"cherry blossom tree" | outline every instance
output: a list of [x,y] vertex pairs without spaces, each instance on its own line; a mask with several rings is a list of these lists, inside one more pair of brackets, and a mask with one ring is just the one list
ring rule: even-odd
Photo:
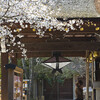
[[[29,27],[34,29],[32,30],[37,30],[36,33],[36,34],[44,36],[46,30],[56,28],[54,29],[61,31],[65,31],[67,34],[69,31],[70,30],[75,30],[74,24],[76,24],[76,26],[80,28],[83,23],[83,21],[79,19],[75,20],[75,19],[64,22],[58,21],[57,19],[58,17],[62,17],[63,19],[67,19],[68,17],[67,12],[69,13],[71,9],[70,9],[69,5],[70,6],[74,9],[74,8],[77,9],[75,12],[76,13],[81,6],[83,10],[85,8],[84,12],[89,9],[90,10],[93,10],[93,6],[92,9],[88,8],[91,6],[92,2],[91,0],[87,1],[89,2],[88,4],[90,5],[84,5],[86,4],[85,0],[77,3],[77,0],[73,2],[72,0],[68,1],[64,0],[0,0],[0,29],[1,47],[2,48],[1,52],[14,52],[14,50],[4,49],[6,48],[5,46],[6,36],[8,39],[8,36],[10,40],[9,44],[7,41],[7,46],[9,47],[12,43],[12,46],[18,45],[18,49],[19,47],[22,51],[22,55],[25,56],[27,55],[25,53],[28,51],[24,48],[24,44],[23,44],[19,41],[17,41],[17,44],[15,41],[18,36],[18,38],[22,38],[25,36],[21,35],[20,34],[20,32],[26,28]],[[15,25],[16,24],[20,24],[20,28],[15,27],[17,28],[12,29],[13,25]],[[18,32],[19,34],[18,33],[15,37],[12,33],[16,33],[14,32]],[[67,11],[66,10],[66,6],[68,9],[68,11]],[[93,14],[92,16],[96,15],[97,14]],[[64,15],[65,11],[67,13]],[[80,13],[77,15],[81,15]],[[74,13],[73,16],[75,15]],[[64,7],[64,11],[63,9]],[[80,11],[81,13],[81,10]],[[61,13],[62,12],[64,13]],[[83,14],[82,15],[83,17]]]

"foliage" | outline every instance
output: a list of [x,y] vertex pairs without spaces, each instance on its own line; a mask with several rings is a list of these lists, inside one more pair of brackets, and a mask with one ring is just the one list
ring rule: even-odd
[[[17,60],[18,67],[23,68],[24,72],[23,77],[25,80],[25,74],[27,74],[27,79],[29,79],[29,59],[25,60],[25,62],[26,68],[24,65],[23,67],[22,60],[20,59]],[[24,71],[27,70],[27,72]]]
[[52,74],[52,69],[47,68],[43,66],[40,64],[38,65],[36,65],[34,69],[35,69],[36,76],[35,77],[36,79],[41,80],[45,80],[51,85],[55,83],[56,82],[58,82],[62,84],[63,83],[65,79],[72,78],[74,73],[75,72],[68,69],[69,68],[64,68],[63,73],[64,74],[59,74],[61,73],[57,72],[54,74]]
[[71,57],[70,59],[72,60],[72,64],[71,62],[67,67],[71,70],[73,71],[73,70],[77,72],[82,76],[85,75],[86,65],[85,58],[79,57]]

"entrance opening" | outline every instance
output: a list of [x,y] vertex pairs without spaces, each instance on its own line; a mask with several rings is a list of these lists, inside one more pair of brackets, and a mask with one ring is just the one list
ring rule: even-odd
[[[30,58],[24,59],[26,58],[18,59],[18,66],[21,66],[23,68],[24,72],[23,76],[24,80],[23,98],[25,99],[26,98],[30,100],[49,100],[73,100],[74,97],[75,99],[75,85],[78,80],[82,80],[84,84],[84,96],[85,98],[86,88],[86,77],[85,79],[86,75],[85,71],[86,69],[86,62],[84,57],[66,57],[72,61],[72,62],[67,65],[64,67],[62,69],[63,74],[57,72],[54,74],[52,74],[52,70],[54,69],[46,67],[40,63],[49,58],[45,57],[39,57],[37,58]],[[89,85],[91,89],[91,78],[90,80],[90,84]],[[90,75],[91,77],[91,72]],[[91,90],[90,93],[91,95]],[[91,96],[90,97],[91,99]]]

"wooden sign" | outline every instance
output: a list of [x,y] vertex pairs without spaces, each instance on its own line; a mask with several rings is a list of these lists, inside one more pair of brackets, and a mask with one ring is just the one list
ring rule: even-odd
[[23,69],[20,68],[13,64],[6,64],[5,67],[8,71],[8,85],[7,83],[8,87],[7,89],[9,90],[7,90],[8,92],[8,99],[6,100],[23,100]]
[[95,6],[98,13],[100,14],[100,0],[95,0]]

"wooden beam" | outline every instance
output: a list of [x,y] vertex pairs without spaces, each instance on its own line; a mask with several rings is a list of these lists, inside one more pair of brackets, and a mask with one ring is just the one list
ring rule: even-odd
[[32,43],[36,42],[34,43],[39,42],[70,42],[68,41],[74,42],[72,41],[77,42],[81,42],[79,41],[83,42],[81,41],[86,42],[87,40],[87,42],[91,41],[89,42],[94,41],[96,41],[96,38],[94,37],[70,37],[60,38],[56,38],[56,39],[48,37],[49,38],[45,37],[42,38],[34,37],[35,38],[31,37],[27,38],[29,37],[24,37],[20,39],[17,40],[19,40],[23,43]]
[[70,51],[74,51],[72,50],[76,51],[80,51],[91,50],[99,50],[100,48],[100,42],[49,42],[51,43],[46,42],[48,43],[44,42],[46,43],[40,42],[41,43],[37,42],[39,43],[34,43],[30,44],[26,43],[28,44],[25,44],[25,48],[29,51],[67,51],[65,50]]
[[[100,42],[49,42],[51,43],[45,42],[37,42],[35,43],[29,43],[25,44],[25,47],[23,48],[26,48],[28,52],[46,52],[61,51],[61,52],[64,51],[86,51],[87,50],[96,51],[100,49]],[[21,50],[16,46],[14,47],[13,46],[9,47],[10,49],[15,51],[17,54],[17,52],[21,52]]]
[[[73,30],[68,31],[70,32],[56,30],[55,29],[51,31],[49,31],[47,30],[44,35],[45,36],[50,36],[52,34],[53,35],[60,36],[64,34],[66,34],[66,36],[69,35],[94,35],[96,33],[100,33],[100,30],[96,30],[97,27],[100,27],[100,25],[96,27],[87,27],[89,26],[82,27],[85,29],[82,31],[79,30],[81,29]],[[27,28],[25,29],[24,29],[20,32],[15,32],[11,33],[14,35],[20,34],[26,36],[31,36],[35,37],[39,36],[35,33],[38,31],[33,32],[31,28]]]
[[[65,57],[85,57],[85,51],[65,51],[61,52],[61,55]],[[35,57],[51,57],[53,52],[27,52],[26,54],[28,58]],[[17,53],[17,58],[23,58],[22,54],[21,53]]]
[[89,17],[91,18],[86,17],[82,18],[80,17],[77,17],[73,18],[69,18],[65,20],[62,18],[57,18],[57,20],[64,22],[69,20],[78,19],[82,19],[84,21],[89,21],[96,22],[100,21],[100,17]]
[[[58,20],[62,22],[66,22],[70,20],[77,19],[82,19],[83,21],[83,25],[81,27],[85,28],[83,29],[85,30],[81,31],[80,28],[78,28],[75,30],[71,30],[67,33],[64,31],[60,31],[56,29],[51,30],[51,31],[48,30],[44,33],[49,34],[66,34],[64,33],[69,34],[78,34],[76,33],[81,34],[89,34],[100,33],[100,30],[96,30],[97,27],[100,27],[100,17],[98,18],[72,18],[65,20],[64,20],[60,18],[60,20],[58,17]],[[34,33],[33,30],[33,29],[29,27],[29,23],[23,23],[24,25],[28,25],[28,28],[23,29],[22,31],[18,33],[19,32],[15,32],[11,33],[14,35],[19,34],[29,35],[28,36],[32,34],[36,34],[37,29]],[[9,23],[3,23],[3,25],[7,25],[8,27],[12,28],[12,30],[16,29],[15,30],[22,27],[20,25],[19,23],[12,23],[15,24],[11,26],[13,27],[9,26],[11,24]]]

